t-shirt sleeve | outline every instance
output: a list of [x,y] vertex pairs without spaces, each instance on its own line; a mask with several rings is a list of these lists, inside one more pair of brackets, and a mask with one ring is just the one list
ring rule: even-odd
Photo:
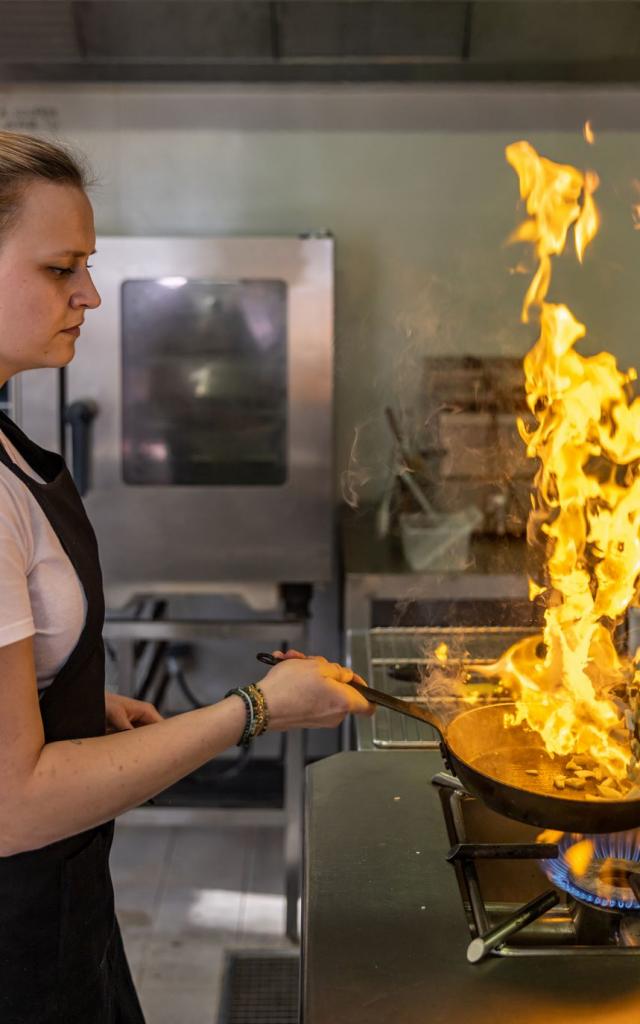
[[33,554],[32,538],[29,533],[29,512],[23,507],[10,486],[0,478],[0,647],[19,641],[35,633],[35,629],[28,587],[28,573]]

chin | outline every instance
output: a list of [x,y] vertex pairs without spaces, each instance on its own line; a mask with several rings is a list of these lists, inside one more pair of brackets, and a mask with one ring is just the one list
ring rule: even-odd
[[63,349],[55,352],[51,351],[46,354],[40,366],[42,368],[61,369],[70,363],[74,357],[75,353],[75,344],[72,342]]

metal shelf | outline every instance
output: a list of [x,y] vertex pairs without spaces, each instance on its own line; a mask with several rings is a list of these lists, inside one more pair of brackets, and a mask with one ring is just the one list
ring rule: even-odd
[[[280,827],[284,829],[286,911],[286,934],[294,941],[298,936],[297,909],[301,883],[302,847],[302,813],[305,764],[303,731],[298,729],[286,733],[284,759],[284,788],[282,808],[229,808],[146,806],[134,809],[122,818],[127,825],[171,826],[207,825],[211,826],[251,824],[257,827]],[[307,619],[295,618],[234,620],[230,619],[164,619],[126,618],[110,615],[104,623],[103,635],[115,652],[119,671],[119,692],[129,695],[134,694],[136,671],[134,645],[142,640],[150,644],[179,641],[202,643],[216,639],[240,639],[269,647],[278,645],[286,638],[291,645],[306,649]]]
[[[389,670],[415,667],[424,674],[441,663],[434,653],[437,647],[444,642],[448,648],[447,669],[458,669],[461,678],[473,677],[474,666],[491,664],[516,640],[539,633],[536,627],[379,627],[368,630],[352,630],[347,633],[348,663],[375,688],[399,697],[408,697],[420,701],[421,681],[395,679]],[[373,718],[356,722],[358,749],[403,749],[432,748],[438,746],[439,736],[431,727],[401,716],[384,708],[378,708]]]

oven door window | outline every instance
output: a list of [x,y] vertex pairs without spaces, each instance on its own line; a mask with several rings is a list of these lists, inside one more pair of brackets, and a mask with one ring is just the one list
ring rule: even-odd
[[121,293],[122,327],[123,425],[122,473],[125,483],[132,485],[242,485],[271,486],[285,484],[287,473],[287,290],[283,281],[261,280],[222,282],[178,277],[124,281]]

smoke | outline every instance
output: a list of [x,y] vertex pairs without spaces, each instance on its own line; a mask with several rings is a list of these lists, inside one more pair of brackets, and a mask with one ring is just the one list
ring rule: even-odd
[[360,507],[363,492],[369,483],[383,480],[393,482],[392,471],[393,462],[391,442],[381,448],[374,455],[375,447],[371,441],[378,431],[378,423],[371,417],[355,427],[353,440],[350,451],[347,469],[342,472],[340,480],[343,501],[354,510]]
[[441,723],[445,726],[469,706],[469,692],[464,678],[456,665],[432,668],[426,673],[419,688],[418,695],[425,700],[428,708]]

